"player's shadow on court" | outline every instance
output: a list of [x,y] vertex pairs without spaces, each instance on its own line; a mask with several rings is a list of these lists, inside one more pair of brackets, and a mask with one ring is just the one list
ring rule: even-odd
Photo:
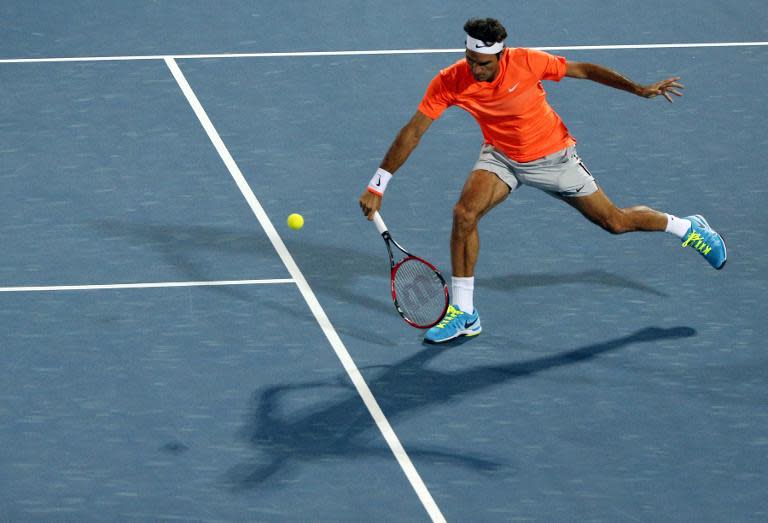
[[[247,278],[285,278],[289,277],[267,236],[263,233],[213,226],[194,226],[132,223],[103,219],[94,226],[112,239],[120,239],[136,248],[155,252],[165,266],[176,268],[182,278],[192,281],[206,281],[218,279],[234,279],[230,273],[222,275],[219,260],[223,255],[243,260],[239,267],[252,267],[253,271],[244,271]],[[288,235],[282,239],[322,304],[329,295],[335,302],[353,305],[360,311],[334,318],[334,324],[341,333],[372,343],[386,345],[390,340],[379,337],[362,326],[369,322],[360,322],[360,314],[393,315],[394,308],[389,297],[389,265],[383,242],[377,252],[363,252],[332,242],[313,241],[305,236],[295,239]],[[538,287],[564,285],[576,283],[628,289],[656,296],[667,296],[653,288],[625,277],[599,270],[574,273],[513,274],[492,278],[478,277],[476,285],[483,288],[512,292]],[[253,294],[238,286],[215,286],[206,288],[207,292],[222,293],[245,302],[252,300]],[[272,307],[281,308],[280,303],[272,301]],[[294,311],[286,307],[286,313],[290,316]]]
[[[345,374],[334,382],[328,381],[275,385],[257,391],[252,398],[251,411],[241,434],[257,453],[254,460],[234,466],[225,476],[227,486],[235,490],[280,486],[280,480],[290,479],[296,468],[312,462],[346,461],[359,457],[393,458],[391,452],[383,443],[370,415]],[[419,411],[453,401],[467,395],[556,368],[588,361],[603,354],[618,350],[633,344],[691,337],[697,332],[689,327],[646,328],[622,337],[568,351],[530,360],[499,365],[475,367],[457,371],[443,371],[429,368],[429,362],[457,345],[441,349],[425,349],[395,364],[366,369],[366,380],[382,410],[389,421],[416,415]],[[501,468],[507,469],[511,466],[499,458],[466,454],[457,449],[435,447],[419,447],[403,442],[412,461],[435,460],[489,474]],[[312,407],[296,408],[290,413],[291,401],[318,397],[337,397],[319,407],[314,403]]]
[[[245,271],[247,279],[290,278],[269,238],[265,234],[213,226],[190,226],[130,223],[103,219],[94,226],[112,239],[118,238],[140,249],[155,251],[166,266],[176,268],[182,278],[191,281],[227,280],[234,279],[231,274],[222,275],[217,258],[231,255],[245,261],[240,266],[252,267],[254,271]],[[384,250],[378,253],[367,253],[356,251],[330,243],[314,243],[304,238],[296,241],[286,236],[284,243],[317,294],[329,293],[344,301],[381,313],[391,314],[393,308],[388,296],[389,263]],[[358,279],[368,277],[380,277],[383,290],[379,297],[372,297],[370,292],[357,289]],[[224,293],[235,298],[250,300],[253,296],[237,286],[215,286],[206,288],[211,292]]]
[[560,274],[511,274],[493,278],[477,278],[476,286],[483,288],[488,288],[500,291],[513,291],[528,288],[561,285],[577,283],[582,284],[587,284],[628,289],[660,297],[667,297],[668,295],[649,286],[609,272],[598,270],[592,270],[578,273]]

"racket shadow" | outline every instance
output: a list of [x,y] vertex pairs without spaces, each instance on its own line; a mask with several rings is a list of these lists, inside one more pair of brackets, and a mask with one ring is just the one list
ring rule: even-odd
[[[336,379],[294,384],[284,383],[257,390],[252,397],[250,411],[240,435],[257,454],[254,459],[231,468],[225,475],[224,482],[229,489],[277,488],[301,466],[329,460],[351,460],[360,456],[392,459],[391,451],[384,446],[367,410],[344,374]],[[455,401],[461,397],[560,367],[584,362],[634,344],[693,337],[697,331],[688,327],[661,328],[649,327],[625,336],[540,358],[506,364],[474,367],[457,371],[441,371],[428,367],[432,360],[461,345],[457,343],[439,350],[423,350],[394,364],[361,369],[382,410],[390,421],[412,417],[435,406]],[[412,445],[405,448],[412,459],[448,463],[484,474],[493,474],[501,470],[507,475],[513,467],[506,458],[479,455],[437,446],[422,447]],[[304,407],[288,415],[291,397],[308,397],[310,391],[313,397],[331,396],[335,398],[312,407]],[[330,394],[320,394],[319,389],[331,390]]]

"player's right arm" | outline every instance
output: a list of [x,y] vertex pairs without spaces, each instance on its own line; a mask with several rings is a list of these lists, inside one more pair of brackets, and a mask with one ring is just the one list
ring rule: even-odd
[[[391,174],[395,173],[405,162],[412,152],[417,146],[421,138],[434,120],[417,110],[410,120],[399,132],[382,160],[380,168]],[[364,215],[372,221],[374,213],[381,208],[382,195],[373,193],[369,185],[360,197],[359,203]]]

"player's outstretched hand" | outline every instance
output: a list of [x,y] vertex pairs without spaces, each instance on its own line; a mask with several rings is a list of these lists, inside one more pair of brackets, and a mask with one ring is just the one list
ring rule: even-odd
[[685,87],[680,83],[678,81],[680,77],[674,77],[643,87],[640,95],[647,98],[652,98],[660,95],[664,96],[671,104],[673,100],[670,94],[680,97],[683,94],[677,89],[682,89]]

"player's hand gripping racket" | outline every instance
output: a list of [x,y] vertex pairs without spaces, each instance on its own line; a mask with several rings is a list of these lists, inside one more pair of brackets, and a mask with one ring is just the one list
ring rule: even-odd
[[[449,292],[444,278],[436,267],[422,258],[413,255],[407,251],[393,239],[380,215],[377,211],[372,218],[377,229],[384,239],[389,255],[391,267],[391,293],[394,304],[398,312],[405,321],[413,327],[425,329],[436,325],[444,317],[449,305]],[[400,252],[394,253],[393,246]],[[399,260],[397,262],[394,254],[398,255]]]

